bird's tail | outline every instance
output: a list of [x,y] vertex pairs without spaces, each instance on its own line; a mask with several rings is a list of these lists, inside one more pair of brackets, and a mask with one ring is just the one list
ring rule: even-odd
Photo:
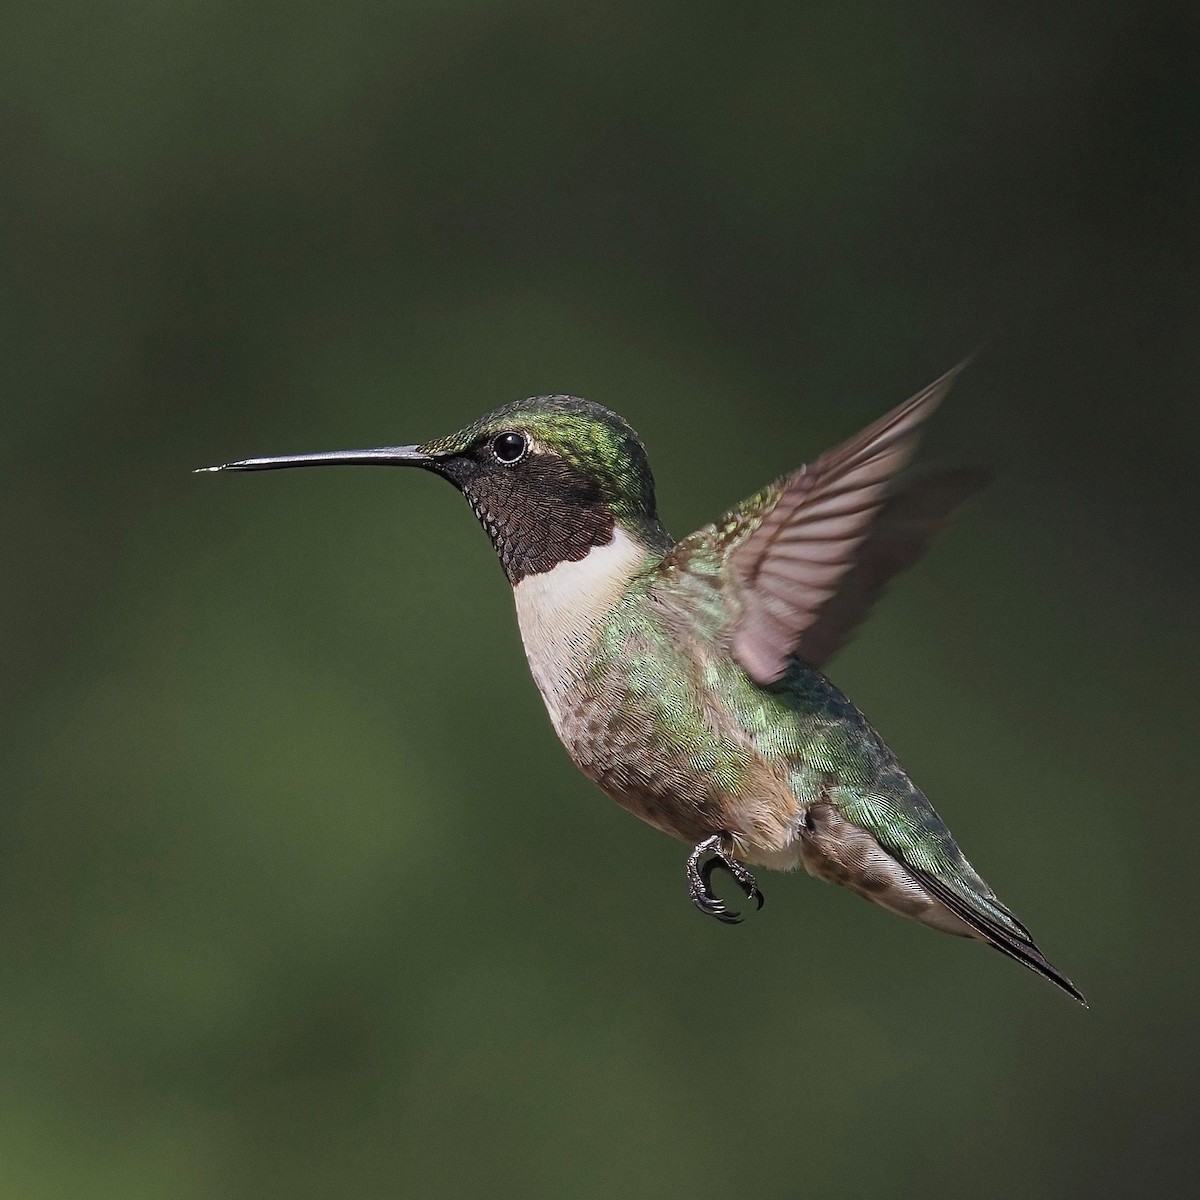
[[1004,906],[992,896],[985,901],[981,898],[968,898],[932,873],[913,868],[909,867],[928,892],[990,945],[1049,980],[1086,1007],[1087,1001],[1070,979],[1051,963],[1038,948],[1027,928]]

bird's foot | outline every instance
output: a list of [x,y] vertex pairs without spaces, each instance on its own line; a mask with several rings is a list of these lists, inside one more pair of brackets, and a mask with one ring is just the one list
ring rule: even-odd
[[725,923],[739,923],[744,919],[739,912],[729,910],[724,902],[712,891],[711,878],[714,869],[721,868],[732,876],[748,899],[754,900],[758,909],[762,909],[764,898],[752,873],[743,865],[734,859],[726,848],[727,838],[723,835],[715,835],[697,844],[687,859],[687,874],[690,899],[701,911]]

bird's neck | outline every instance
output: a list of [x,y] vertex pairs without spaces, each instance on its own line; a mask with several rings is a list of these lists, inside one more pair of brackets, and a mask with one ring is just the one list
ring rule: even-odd
[[553,724],[561,732],[560,721],[567,691],[585,668],[602,623],[617,605],[635,577],[652,568],[662,557],[670,541],[663,530],[634,531],[617,521],[610,542],[593,547],[579,561],[563,560],[548,570],[525,576],[514,588],[518,620],[531,671],[547,705]]

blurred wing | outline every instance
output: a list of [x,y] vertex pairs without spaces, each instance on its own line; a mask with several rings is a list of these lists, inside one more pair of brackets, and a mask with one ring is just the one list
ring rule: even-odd
[[811,625],[804,630],[793,652],[810,665],[821,668],[838,652],[868,615],[892,577],[915,563],[926,552],[934,539],[949,523],[957,509],[990,480],[987,472],[976,470],[951,470],[923,476],[900,485],[884,502],[867,535],[854,552],[854,560],[834,592],[818,611]]
[[[890,484],[912,455],[920,426],[934,411],[962,367],[955,368],[846,443],[786,477],[747,504],[764,512],[752,533],[728,554],[729,575],[743,606],[733,634],[732,653],[749,675],[760,684],[774,683],[784,672],[790,657],[798,652],[809,662],[824,661],[863,616],[889,576],[887,546],[864,567],[855,595],[849,595],[845,607],[836,602],[840,589],[860,559],[859,552],[887,498]],[[815,631],[812,660],[801,649],[808,631]],[[739,514],[750,516],[746,505],[717,525],[737,525]],[[823,612],[829,613],[825,626],[819,624]]]

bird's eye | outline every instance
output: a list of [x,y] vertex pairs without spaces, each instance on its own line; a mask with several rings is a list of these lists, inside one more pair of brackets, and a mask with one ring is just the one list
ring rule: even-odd
[[492,442],[492,451],[497,460],[506,465],[514,465],[523,457],[527,449],[527,440],[523,434],[511,431],[499,434]]

